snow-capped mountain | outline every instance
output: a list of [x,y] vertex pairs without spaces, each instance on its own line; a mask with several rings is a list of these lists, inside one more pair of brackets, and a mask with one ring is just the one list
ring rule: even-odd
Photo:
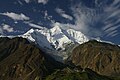
[[[75,31],[74,29],[68,28],[63,28],[63,26],[56,24],[55,24],[53,28],[49,29],[48,29],[44,27],[43,27],[40,29],[31,29],[23,35],[22,36],[23,38],[27,38],[28,40],[33,42],[37,44],[38,46],[56,59],[56,60],[61,61],[67,58],[68,57],[68,53],[64,50],[66,50],[66,46],[70,45],[68,46],[71,47],[71,44],[73,49],[74,46],[73,45],[76,44],[81,44],[85,42],[89,41],[89,40],[84,34],[79,31]],[[67,48],[68,50],[68,47]]]
[[76,31],[73,29],[68,28],[70,29],[64,29],[59,25],[56,24],[53,28],[49,29],[45,28],[37,29],[33,30],[35,29],[31,29],[22,36],[22,37],[26,38],[31,41],[36,43],[37,44],[41,47],[47,48],[53,50],[64,50],[65,48],[65,46],[66,44],[75,43],[81,44],[88,41],[89,40],[84,34],[79,31]]

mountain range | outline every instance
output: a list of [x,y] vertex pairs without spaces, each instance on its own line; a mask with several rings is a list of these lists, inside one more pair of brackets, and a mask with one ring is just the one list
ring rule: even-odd
[[120,80],[120,0],[0,0],[0,80]]
[[[65,51],[68,47],[74,47],[73,45],[76,44],[81,44],[88,41],[89,40],[84,34],[79,31],[75,31],[74,29],[64,28],[58,24],[56,24],[53,28],[49,29],[42,27],[40,28],[42,29],[37,30],[39,29],[32,29],[25,33],[26,34],[21,35],[21,37],[26,38],[30,41],[36,43],[39,47],[43,49],[48,53],[56,57],[61,58],[59,59],[55,59],[59,61],[63,61],[65,58],[66,60],[67,54]],[[70,46],[67,47],[67,45],[68,45]]]
[[120,78],[120,52],[120,48],[118,45],[100,40],[93,40],[82,33],[73,29],[69,28],[64,28],[60,25],[56,24],[53,28],[49,29],[42,27],[40,28],[42,29],[30,29],[29,31],[22,35],[14,36],[1,36],[0,39],[0,79],[3,80],[119,80]]

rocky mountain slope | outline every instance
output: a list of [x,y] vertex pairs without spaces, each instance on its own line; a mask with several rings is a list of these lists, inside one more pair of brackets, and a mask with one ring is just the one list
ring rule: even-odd
[[82,67],[83,68],[89,68],[93,70],[94,71],[95,71],[100,74],[110,76],[120,76],[120,48],[119,46],[106,43],[103,43],[93,40],[90,41],[85,43],[81,45],[80,45],[73,50],[71,57],[72,62],[76,65],[78,65]]
[[[102,77],[102,71],[101,74],[100,71],[103,70],[99,64],[95,64],[99,67],[100,67],[99,71],[97,71],[97,73],[91,70],[97,69],[96,68],[96,66],[88,67],[90,68],[84,67],[82,66],[84,66],[81,62],[79,65],[79,63],[81,60],[78,59],[83,59],[75,52],[77,48],[78,50],[77,50],[78,52],[83,49],[78,49],[80,47],[75,48],[74,53],[71,57],[72,61],[76,64],[63,64],[59,62],[58,62],[49,55],[44,52],[39,49],[41,48],[35,47],[37,46],[33,44],[35,43],[31,43],[26,39],[20,37],[12,38],[12,39],[5,37],[1,37],[0,40],[0,79],[3,80],[119,80],[119,77],[115,79],[113,77],[103,76]],[[119,70],[119,64],[117,60],[119,60],[119,54],[116,53],[112,59],[111,61],[113,65],[116,75],[120,75],[118,74]],[[115,48],[116,52],[119,48],[118,46],[113,46],[109,44],[101,43],[98,44],[100,45],[104,44],[106,47],[111,46],[108,48],[112,49]],[[89,43],[90,45],[94,44],[93,45],[97,44],[99,43],[98,42],[90,41],[90,42],[81,45],[79,46],[85,45]],[[81,56],[87,60],[86,61],[92,58],[90,55],[85,58],[86,56],[87,55]],[[111,64],[108,59],[108,61],[106,60],[109,58],[105,57],[106,61],[101,61],[106,63],[106,65],[108,65],[106,62],[110,63],[109,67]],[[107,68],[108,68],[111,73],[112,68],[111,70],[108,66]],[[97,61],[93,59],[95,63]],[[79,60],[78,62],[75,60]],[[105,74],[109,74],[109,71],[108,73]],[[100,73],[100,76],[98,73]],[[75,57],[76,54],[77,56]],[[105,67],[107,66],[103,66]],[[114,67],[115,65],[115,69]],[[94,54],[93,55],[94,57]],[[104,60],[104,57],[103,58]],[[93,64],[94,66],[94,63]],[[103,73],[104,75],[104,72]]]
[[58,67],[62,66],[62,64],[58,62],[57,62],[53,59],[40,50],[39,48],[34,45],[35,44],[29,43],[30,42],[26,39],[16,37],[18,38],[16,38],[10,39],[6,37],[2,38],[0,38],[0,80],[37,80],[42,79],[47,75],[54,71],[54,69],[58,68]]

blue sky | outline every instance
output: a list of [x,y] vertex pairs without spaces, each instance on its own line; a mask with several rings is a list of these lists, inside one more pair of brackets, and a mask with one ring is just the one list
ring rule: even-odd
[[39,26],[41,26],[49,28],[53,27],[53,23],[54,24],[57,22],[61,24],[61,26],[69,26],[69,27],[82,32],[86,35],[90,37],[101,38],[99,39],[110,41],[117,44],[120,44],[120,0],[0,0],[0,34],[5,35],[14,35],[23,34],[27,31],[32,28],[39,28]]

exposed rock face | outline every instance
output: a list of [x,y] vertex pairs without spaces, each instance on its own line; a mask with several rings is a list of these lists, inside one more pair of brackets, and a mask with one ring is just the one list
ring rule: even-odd
[[94,71],[95,71],[100,74],[110,76],[120,76],[120,47],[116,46],[118,45],[113,45],[105,43],[98,42],[94,40],[92,40],[88,42],[81,45],[80,45],[73,50],[71,57],[72,62],[76,65],[80,65],[83,68],[89,68],[93,70]]
[[30,44],[26,39],[20,38],[15,38],[11,39],[7,38],[0,38],[0,80],[37,80],[42,79],[56,68],[56,66],[57,66],[61,65],[54,60],[53,62],[51,57],[47,58],[43,52],[38,48],[34,45]]

